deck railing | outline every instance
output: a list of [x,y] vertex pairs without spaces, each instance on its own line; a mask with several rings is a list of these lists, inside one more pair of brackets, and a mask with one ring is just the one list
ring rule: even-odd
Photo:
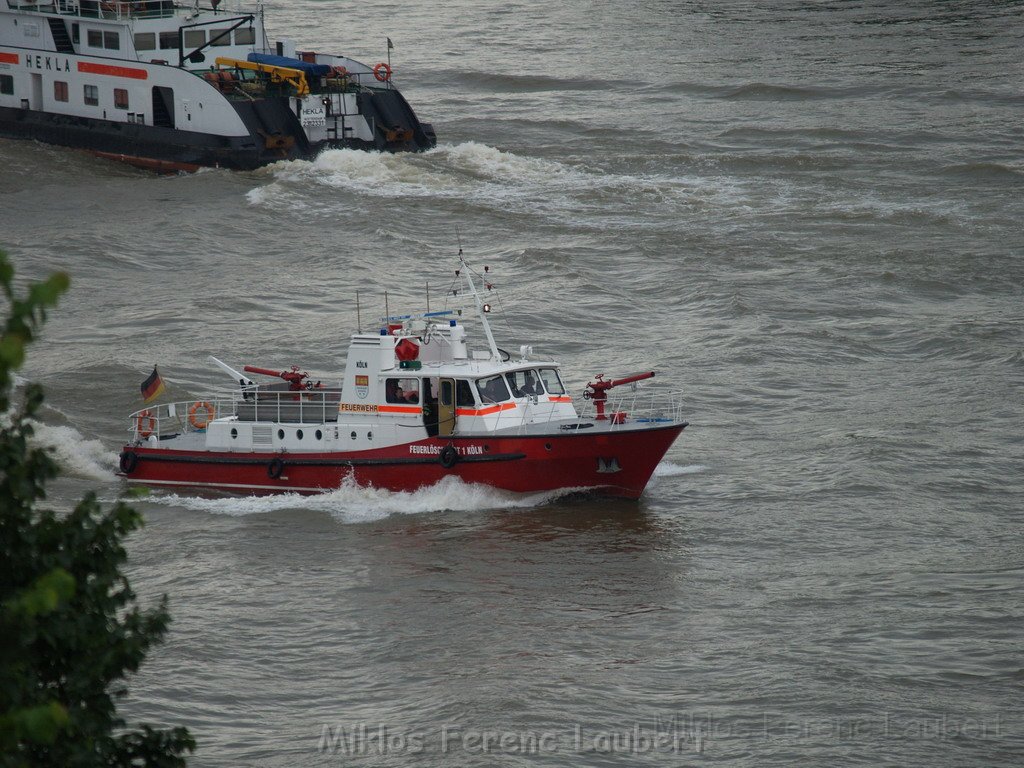
[[155,435],[157,439],[192,432],[204,432],[208,424],[215,419],[234,416],[238,421],[269,421],[283,423],[319,424],[337,421],[341,391],[338,387],[297,391],[257,391],[221,393],[198,399],[150,406],[132,413],[128,429],[135,441],[148,439]]
[[[159,439],[191,432],[204,432],[209,422],[219,418],[234,417],[240,422],[263,422],[309,424],[335,423],[338,419],[338,409],[341,397],[340,387],[299,391],[236,391],[215,394],[209,397],[150,406],[131,414],[128,428],[134,441],[146,440],[153,436]],[[677,423],[683,420],[684,408],[683,393],[640,388],[624,388],[622,392],[611,391],[604,407],[606,419],[611,430],[634,428],[639,424]],[[524,432],[531,425],[557,419],[561,403],[536,402],[528,407],[500,412],[494,429],[518,428]],[[593,401],[587,399],[582,405],[575,403],[580,423],[596,421],[597,413]]]
[[[604,406],[605,416],[612,430],[634,427],[642,423],[672,423],[682,421],[684,412],[684,394],[680,391],[673,392],[639,387],[634,390],[630,388],[610,392]],[[532,424],[558,418],[559,403],[543,403],[539,402],[526,409],[519,408],[499,413],[496,429],[517,427],[524,430]],[[584,400],[582,404],[574,400],[573,404],[579,416],[578,422],[592,422],[597,420],[597,411],[593,400]]]
[[[116,19],[122,20],[132,18],[164,18],[174,16],[177,10],[192,11],[197,7],[194,3],[176,3],[171,0],[7,0],[7,6],[14,10],[22,10],[78,16],[89,18]],[[199,10],[225,15],[249,12],[253,12],[255,4],[244,0],[225,0],[215,8],[208,2],[199,4]]]

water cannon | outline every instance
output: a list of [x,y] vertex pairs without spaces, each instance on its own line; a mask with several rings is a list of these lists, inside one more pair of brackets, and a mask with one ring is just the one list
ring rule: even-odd
[[314,383],[309,377],[309,373],[304,371],[300,371],[299,367],[293,365],[289,371],[278,371],[246,365],[243,369],[246,372],[259,374],[283,379],[289,383],[289,388],[291,391],[310,390],[321,387],[321,382]]
[[635,374],[614,380],[606,380],[603,373],[595,376],[596,381],[588,383],[583,394],[584,399],[594,400],[597,420],[606,420],[605,405],[608,395],[608,390],[622,385],[634,383],[651,378],[656,375],[654,371]]

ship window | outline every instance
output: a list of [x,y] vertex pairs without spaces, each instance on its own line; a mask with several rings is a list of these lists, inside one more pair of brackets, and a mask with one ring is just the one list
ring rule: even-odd
[[194,30],[186,30],[184,33],[184,43],[187,48],[196,48],[204,46],[206,42],[206,34],[205,30]]
[[127,89],[116,88],[114,90],[114,102],[115,108],[128,110],[129,104],[129,98]]
[[73,23],[71,26],[71,38],[73,43],[78,44],[80,41],[80,25],[77,23]]
[[517,371],[507,374],[508,381],[514,397],[525,397],[544,393],[543,387],[536,371],[530,370],[525,371]]
[[14,92],[14,84],[13,77],[8,75],[0,75],[0,94],[12,95]]
[[419,380],[414,378],[396,379],[392,378],[385,381],[386,402],[391,403],[406,403],[419,404]]
[[152,50],[156,49],[156,33],[136,33],[134,36],[134,44],[137,51]]
[[69,102],[69,96],[68,83],[61,81],[54,81],[54,99],[59,102]]
[[504,379],[501,375],[498,375],[487,378],[478,380],[477,385],[483,404],[492,403],[505,402],[511,398]]
[[105,31],[103,34],[103,48],[111,50],[116,50],[120,49],[119,32]]
[[457,406],[467,407],[471,407],[475,405],[475,401],[469,381],[463,380],[456,380],[456,402]]
[[87,31],[87,46],[95,48],[103,48],[103,33],[99,30],[93,30],[91,29]]
[[98,87],[94,85],[84,85],[84,103],[87,105],[97,106],[99,104],[98,93]]
[[179,34],[176,32],[159,32],[159,39],[160,49],[164,50],[173,49],[178,49],[179,45]]
[[234,33],[234,43],[237,45],[250,45],[255,43],[255,36],[254,29],[251,27],[236,29]]
[[[210,42],[211,46],[227,46],[231,45],[231,37],[230,30],[210,30]],[[218,35],[223,35],[223,36],[218,39]]]
[[565,393],[565,389],[557,371],[550,368],[541,368],[540,375],[547,390],[550,394],[561,395]]

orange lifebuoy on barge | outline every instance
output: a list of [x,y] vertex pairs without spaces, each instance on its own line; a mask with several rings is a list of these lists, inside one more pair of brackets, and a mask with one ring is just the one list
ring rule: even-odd
[[150,410],[146,409],[139,412],[136,418],[136,429],[142,438],[147,438],[154,433],[157,428],[157,423],[155,418]]
[[[213,405],[207,401],[196,401],[189,409],[188,419],[191,426],[200,431],[205,430],[208,425],[215,417],[215,409]],[[200,409],[204,412],[204,416],[200,418],[199,413]]]
[[381,82],[385,82],[389,81],[392,75],[392,70],[389,64],[382,62],[375,65],[373,69],[374,78]]

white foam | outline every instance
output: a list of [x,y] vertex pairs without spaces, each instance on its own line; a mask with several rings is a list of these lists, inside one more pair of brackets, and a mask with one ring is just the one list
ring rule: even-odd
[[[312,161],[289,161],[271,165],[273,176],[278,182],[303,184],[316,183],[324,186],[351,190],[367,195],[382,197],[404,196],[409,197],[440,196],[455,192],[456,182],[445,174],[435,173],[418,158],[407,154],[402,155],[346,149],[324,151]],[[281,189],[274,189],[273,199],[278,199]]]
[[[396,154],[344,149],[324,151],[312,161],[283,161],[268,167],[273,181],[248,193],[248,200],[255,205],[296,205],[300,197],[310,200],[309,188],[314,185],[354,192],[364,196],[456,199],[550,215],[582,209],[589,210],[593,204],[587,197],[623,191],[678,203],[687,203],[707,196],[706,180],[668,178],[662,176],[609,174],[602,169],[519,155],[476,142],[466,142],[455,145],[441,145],[423,154],[400,153]],[[330,197],[312,195],[325,207],[331,206]]]
[[699,464],[683,466],[667,461],[662,461],[655,469],[653,476],[659,478],[664,478],[699,473],[705,471],[707,467]]
[[62,471],[75,476],[103,482],[112,482],[116,479],[115,472],[119,456],[107,448],[100,440],[88,440],[72,427],[48,425],[40,422],[33,422],[34,435],[30,442],[33,446],[47,449]]
[[318,495],[309,496],[290,493],[261,496],[210,498],[193,497],[176,494],[154,494],[146,499],[152,502],[194,510],[233,516],[241,516],[299,509],[325,512],[341,522],[352,523],[375,521],[394,515],[408,515],[442,511],[470,511],[528,509],[539,507],[559,497],[577,491],[570,489],[531,494],[516,494],[477,484],[468,484],[455,477],[447,477],[432,486],[409,492],[396,492],[344,483],[339,489]]

